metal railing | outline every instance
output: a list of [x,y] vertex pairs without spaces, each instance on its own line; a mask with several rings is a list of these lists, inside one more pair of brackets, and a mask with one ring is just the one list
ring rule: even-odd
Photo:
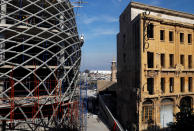
[[102,97],[101,96],[100,94],[99,96],[99,108],[101,112],[102,113],[103,113],[106,118],[107,121],[108,119],[108,124],[111,130],[116,131],[124,131],[124,130],[121,125],[116,118],[114,118],[113,114],[111,112],[104,102]]

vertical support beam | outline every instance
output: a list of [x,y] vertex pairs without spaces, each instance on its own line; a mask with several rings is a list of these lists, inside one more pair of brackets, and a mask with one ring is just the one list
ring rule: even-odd
[[160,105],[161,100],[160,97],[158,98],[156,98],[154,102],[156,102],[154,104],[155,108],[154,117],[155,126],[159,125],[160,123],[160,107],[161,103]]
[[60,95],[60,101],[59,99],[60,102],[60,106],[59,104],[60,108],[60,113],[61,111],[62,98],[62,88],[61,90],[62,86],[62,81],[60,79],[60,84],[59,85],[60,93],[59,91]]
[[[1,100],[3,98],[3,94],[1,94],[1,91],[2,93],[4,89],[4,85],[5,81],[1,80],[0,81],[0,93],[1,95],[0,96]],[[0,104],[4,103],[2,102],[4,101],[0,100]]]
[[168,94],[169,94],[170,88],[170,77],[165,77],[165,93]]
[[2,41],[6,40],[4,39],[4,35],[2,34],[0,34],[0,42],[3,42],[0,44],[0,61],[2,64],[5,59],[5,53],[1,53],[5,50],[5,42]]
[[[179,103],[181,98],[179,97],[181,96],[177,96],[174,100],[174,114],[175,114],[179,112],[180,112],[180,107],[179,109],[180,104],[181,103]],[[174,122],[176,120],[175,116],[174,118]]]
[[[24,42],[22,45],[22,51],[24,52],[25,51],[24,44]],[[24,63],[25,60],[25,55],[23,53],[22,57]],[[24,37],[22,41],[23,42],[24,41]]]
[[[39,91],[40,93],[39,86],[39,79],[37,82],[37,87],[38,85],[37,89],[38,87],[37,92],[38,98],[37,107],[37,111],[39,111]],[[39,112],[37,115],[38,119],[39,117]]]
[[13,67],[12,70],[10,77],[10,81],[11,93],[10,92],[11,98],[11,106],[10,115],[10,119],[11,125],[14,120],[14,107],[15,109],[14,100],[14,86],[13,73]]
[[6,121],[4,121],[6,120],[2,121],[2,131],[6,131]]
[[5,19],[6,14],[7,4],[6,5],[5,0],[1,0],[1,24],[6,24],[6,17]]
[[[36,100],[37,94],[37,82],[36,77],[34,74],[34,86],[35,90],[34,91],[34,96]],[[34,122],[35,117],[34,116],[36,113],[36,107],[37,103],[35,100],[34,105],[34,107],[32,107],[32,118]],[[36,61],[34,61],[35,70],[34,73],[35,75],[36,73]]]

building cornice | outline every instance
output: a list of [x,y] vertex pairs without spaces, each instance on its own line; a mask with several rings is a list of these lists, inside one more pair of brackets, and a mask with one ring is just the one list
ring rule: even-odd
[[131,2],[130,5],[132,7],[145,10],[156,12],[169,15],[181,17],[186,18],[193,19],[194,21],[194,14],[191,14],[183,12],[172,10],[168,9],[155,6],[146,5],[141,3],[135,2]]
[[159,22],[162,24],[170,25],[175,26],[184,27],[185,28],[194,29],[194,24],[185,23],[171,20],[166,19],[151,15],[144,15],[143,12],[140,16],[141,19],[154,21]]

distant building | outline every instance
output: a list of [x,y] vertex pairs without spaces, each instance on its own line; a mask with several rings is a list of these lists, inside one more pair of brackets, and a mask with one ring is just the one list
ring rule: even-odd
[[111,74],[111,71],[107,70],[91,70],[90,73],[99,74]]
[[111,78],[111,71],[105,70],[91,70],[89,73],[90,79],[93,80],[110,80]]
[[180,111],[187,110],[191,110],[194,106],[194,63],[194,20],[194,15],[162,8],[158,7],[150,6],[134,2],[131,2],[121,15],[120,18],[120,31],[118,35],[117,52],[117,76],[118,74],[117,83],[119,88],[117,94],[118,99],[117,103],[118,117],[120,122],[126,129],[133,130],[146,130],[152,127],[155,129],[162,128],[166,128],[169,122],[174,122],[175,120],[174,114]]
[[111,63],[111,71],[101,71],[102,74],[105,74],[109,76],[109,79],[98,79],[97,84],[98,91],[100,91],[105,90],[105,89],[110,87],[114,85],[115,87],[117,82],[116,74],[117,72],[116,61],[114,58],[113,61]]
[[113,59],[111,67],[111,81],[116,82],[117,82],[117,74],[116,76],[117,72],[116,61],[117,60]]

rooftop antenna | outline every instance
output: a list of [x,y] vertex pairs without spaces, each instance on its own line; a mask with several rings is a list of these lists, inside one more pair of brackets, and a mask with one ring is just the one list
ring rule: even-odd
[[73,2],[70,2],[74,5],[72,6],[76,8],[77,6],[77,8],[81,8],[84,7],[80,5],[84,4],[87,4],[89,2],[85,2],[82,0],[77,0]]
[[85,2],[82,0],[76,0],[71,2],[73,7],[73,8],[77,8],[75,12],[75,13],[78,17],[78,9],[84,7],[81,5],[86,4],[89,2]]

